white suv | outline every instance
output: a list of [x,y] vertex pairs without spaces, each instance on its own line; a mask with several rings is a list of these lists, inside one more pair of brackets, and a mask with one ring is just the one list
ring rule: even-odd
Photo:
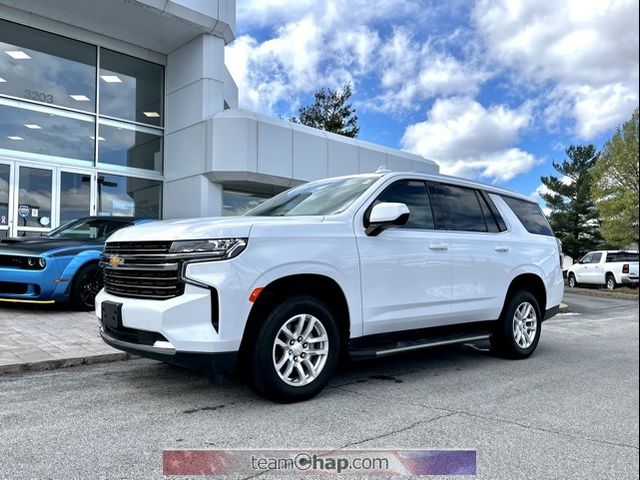
[[539,206],[526,196],[457,178],[410,173],[383,173],[334,178],[309,183],[282,193],[240,217],[203,218],[157,222],[121,229],[108,240],[104,251],[105,287],[96,298],[96,311],[101,320],[102,339],[117,349],[210,372],[224,372],[236,369],[247,375],[256,391],[276,401],[287,402],[311,398],[324,388],[341,357],[366,358],[434,346],[490,339],[493,350],[504,357],[526,358],[536,349],[543,321],[556,313],[564,291],[558,244]]

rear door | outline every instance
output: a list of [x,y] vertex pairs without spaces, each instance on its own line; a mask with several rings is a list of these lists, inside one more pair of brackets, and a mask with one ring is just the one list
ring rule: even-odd
[[591,284],[605,284],[604,265],[601,261],[603,256],[603,252],[592,252],[590,260],[583,265],[584,269],[583,274],[585,279],[580,281]]
[[461,186],[434,182],[429,182],[429,190],[436,214],[436,224],[445,226],[450,238],[452,261],[452,323],[497,319],[502,308],[504,294],[506,289],[505,283],[512,268],[512,247],[505,227],[490,198],[478,190]]
[[366,208],[364,219],[372,206],[380,202],[398,202],[406,204],[410,211],[409,221],[403,226],[390,228],[375,236],[366,235],[363,222],[357,215],[354,227],[360,259],[361,271],[362,303],[365,334],[371,334],[428,327],[446,323],[451,311],[451,253],[449,249],[449,235],[445,230],[435,230],[433,214],[425,182],[421,180],[404,179],[390,183]]

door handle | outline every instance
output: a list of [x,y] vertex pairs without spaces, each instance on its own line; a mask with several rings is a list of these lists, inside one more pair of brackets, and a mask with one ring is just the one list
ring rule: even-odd
[[448,246],[447,244],[439,243],[431,243],[433,244],[429,244],[429,249],[432,250],[443,251],[448,250]]
[[507,252],[509,251],[509,247],[501,245],[497,245],[496,247],[495,245],[495,251],[498,252]]

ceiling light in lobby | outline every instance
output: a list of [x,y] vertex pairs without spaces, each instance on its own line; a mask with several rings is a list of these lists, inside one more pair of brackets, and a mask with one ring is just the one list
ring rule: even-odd
[[14,50],[10,51],[5,51],[5,53],[11,57],[16,60],[20,60],[31,59],[31,58],[26,52],[19,50]]
[[160,116],[158,112],[143,112],[144,115],[149,118],[157,118]]
[[122,83],[122,80],[116,75],[101,75],[102,80],[108,83]]
[[70,95],[71,98],[77,101],[90,101],[90,100],[87,96],[83,95]]

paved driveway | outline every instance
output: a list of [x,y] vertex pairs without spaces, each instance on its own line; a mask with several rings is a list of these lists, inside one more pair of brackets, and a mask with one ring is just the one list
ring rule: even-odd
[[316,400],[292,405],[277,405],[258,398],[238,380],[232,379],[219,386],[209,386],[202,376],[145,359],[0,377],[0,473],[7,478],[161,478],[161,453],[164,448],[390,448],[477,448],[478,477],[491,479],[572,478],[638,478],[638,302],[593,298],[585,309],[584,297],[567,296],[567,303],[583,313],[559,316],[545,324],[537,353],[527,361],[506,361],[466,348],[452,348],[346,366]]

